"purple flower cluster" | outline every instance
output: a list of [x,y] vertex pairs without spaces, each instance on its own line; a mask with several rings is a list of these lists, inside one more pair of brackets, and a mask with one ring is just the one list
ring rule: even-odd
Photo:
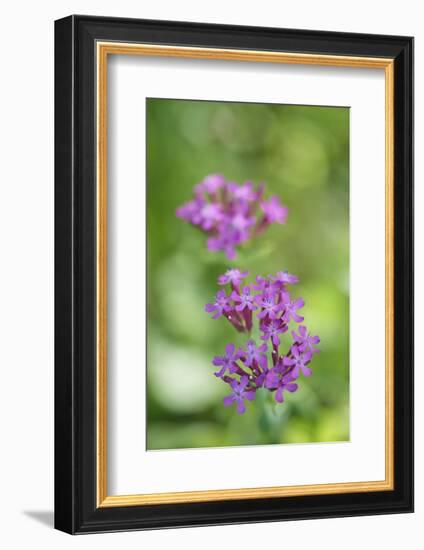
[[232,393],[224,398],[224,405],[228,406],[235,402],[239,415],[246,411],[245,400],[252,401],[255,397],[257,391],[262,388],[274,393],[275,399],[279,404],[284,401],[284,392],[295,392],[298,388],[297,381],[301,374],[309,377],[312,373],[310,366],[314,353],[320,352],[316,347],[320,341],[320,337],[310,335],[306,326],[298,325],[291,333],[292,341],[289,348],[285,353],[280,349],[281,343],[280,337],[289,330],[290,322],[301,323],[305,320],[298,312],[304,305],[303,298],[293,299],[286,285],[298,283],[298,278],[287,272],[279,272],[275,276],[257,277],[254,283],[245,284],[243,280],[248,276],[248,272],[235,269],[231,269],[218,278],[218,285],[230,285],[228,293],[222,289],[218,291],[214,302],[205,305],[205,311],[212,314],[213,320],[224,316],[237,331],[250,334],[255,320],[259,323],[260,338],[263,342],[258,347],[251,337],[244,348],[237,349],[231,342],[226,347],[224,356],[214,356],[213,363],[218,369],[214,374],[230,386]]
[[230,260],[235,259],[237,246],[261,234],[272,223],[285,224],[288,211],[287,207],[281,204],[277,196],[273,196],[265,201],[263,197],[265,188],[263,184],[255,190],[252,182],[248,181],[240,185],[234,182],[227,181],[222,175],[216,174],[208,176],[201,182],[194,187],[194,198],[176,209],[176,216],[203,230],[208,236],[207,245],[209,251],[223,251]]

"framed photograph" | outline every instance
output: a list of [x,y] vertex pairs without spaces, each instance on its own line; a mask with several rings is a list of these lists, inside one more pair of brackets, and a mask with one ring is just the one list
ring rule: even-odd
[[413,38],[404,37],[77,16],[70,16],[55,23],[55,526],[71,534],[111,531],[406,512],[413,511]]

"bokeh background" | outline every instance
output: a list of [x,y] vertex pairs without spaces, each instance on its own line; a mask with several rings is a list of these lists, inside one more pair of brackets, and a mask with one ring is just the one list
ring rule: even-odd
[[[349,108],[258,104],[181,100],[147,99],[147,193],[148,289],[147,449],[159,449],[338,441],[349,440]],[[214,376],[213,356],[222,354],[227,343],[245,344],[246,335],[239,335],[224,318],[213,320],[204,311],[204,304],[212,301],[217,289],[216,277],[230,267],[248,268],[252,277],[288,270],[300,277],[300,283],[292,287],[292,295],[305,298],[305,323],[312,332],[321,336],[321,353],[314,356],[312,378],[301,378],[299,391],[287,395],[284,404],[275,404],[270,392],[259,391],[244,415],[238,415],[234,406],[225,409],[221,401],[229,387]],[[275,193],[289,209],[287,225],[273,225],[261,236],[246,245],[230,263],[222,253],[208,253],[204,234],[175,217],[176,207],[191,199],[193,186],[210,173],[221,173],[229,179],[241,183],[247,180],[267,183],[266,197]]]

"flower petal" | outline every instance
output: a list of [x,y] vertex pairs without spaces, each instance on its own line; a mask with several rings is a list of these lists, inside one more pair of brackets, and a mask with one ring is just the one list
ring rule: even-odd
[[299,347],[295,345],[294,344],[291,348],[291,352],[295,358],[299,358],[300,354],[299,349]]
[[226,371],[226,367],[224,364],[220,370],[214,373],[215,376],[219,378],[222,378],[224,375]]
[[244,393],[244,397],[250,401],[253,401],[255,398],[255,391],[251,390],[253,391],[248,391]]
[[312,373],[312,369],[304,365],[302,367],[302,372],[304,376],[311,376],[313,372]]
[[282,403],[284,400],[283,392],[283,388],[281,385],[276,391],[275,396],[275,400],[280,403]]
[[241,375],[240,382],[238,388],[240,391],[244,390],[244,389],[247,385],[249,381],[248,376],[244,375],[242,377]]
[[291,372],[293,379],[297,379],[299,377],[300,369],[299,365],[297,364],[296,364]]
[[304,317],[303,316],[299,316],[297,313],[293,312],[292,313],[292,317],[294,321],[298,323],[303,321],[304,319]]
[[303,354],[303,362],[305,363],[309,362],[312,358],[312,353],[309,351],[308,351]]
[[285,355],[282,359],[282,362],[284,366],[292,366],[296,363],[295,362],[293,359],[286,356]]
[[238,380],[233,379],[230,381],[230,385],[233,390],[234,391],[238,389],[239,385],[237,381]]
[[261,368],[266,371],[268,367],[268,360],[266,355],[261,355],[258,362]]
[[235,345],[232,343],[228,343],[230,344],[227,344],[225,349],[227,357],[232,358],[234,354],[235,350]]
[[280,340],[277,334],[273,334],[272,337],[272,341],[275,346],[279,346],[280,344]]
[[224,406],[228,407],[229,406],[235,401],[235,396],[233,395],[228,395],[230,396],[225,396],[223,399]]
[[243,399],[239,398],[237,400],[237,411],[239,414],[243,414],[244,413],[246,409],[245,405],[243,401]]

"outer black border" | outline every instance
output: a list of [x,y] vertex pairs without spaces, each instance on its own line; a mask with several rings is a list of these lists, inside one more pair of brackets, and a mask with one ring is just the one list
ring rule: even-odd
[[[413,39],[409,37],[355,34],[282,29],[79,16],[71,16],[55,22],[55,348],[55,527],[71,534],[94,532],[205,525],[407,512],[413,511]],[[140,506],[96,509],[96,309],[96,229],[95,63],[95,40],[116,41],[325,54],[395,58],[395,443],[395,491],[277,498],[203,503]]]

